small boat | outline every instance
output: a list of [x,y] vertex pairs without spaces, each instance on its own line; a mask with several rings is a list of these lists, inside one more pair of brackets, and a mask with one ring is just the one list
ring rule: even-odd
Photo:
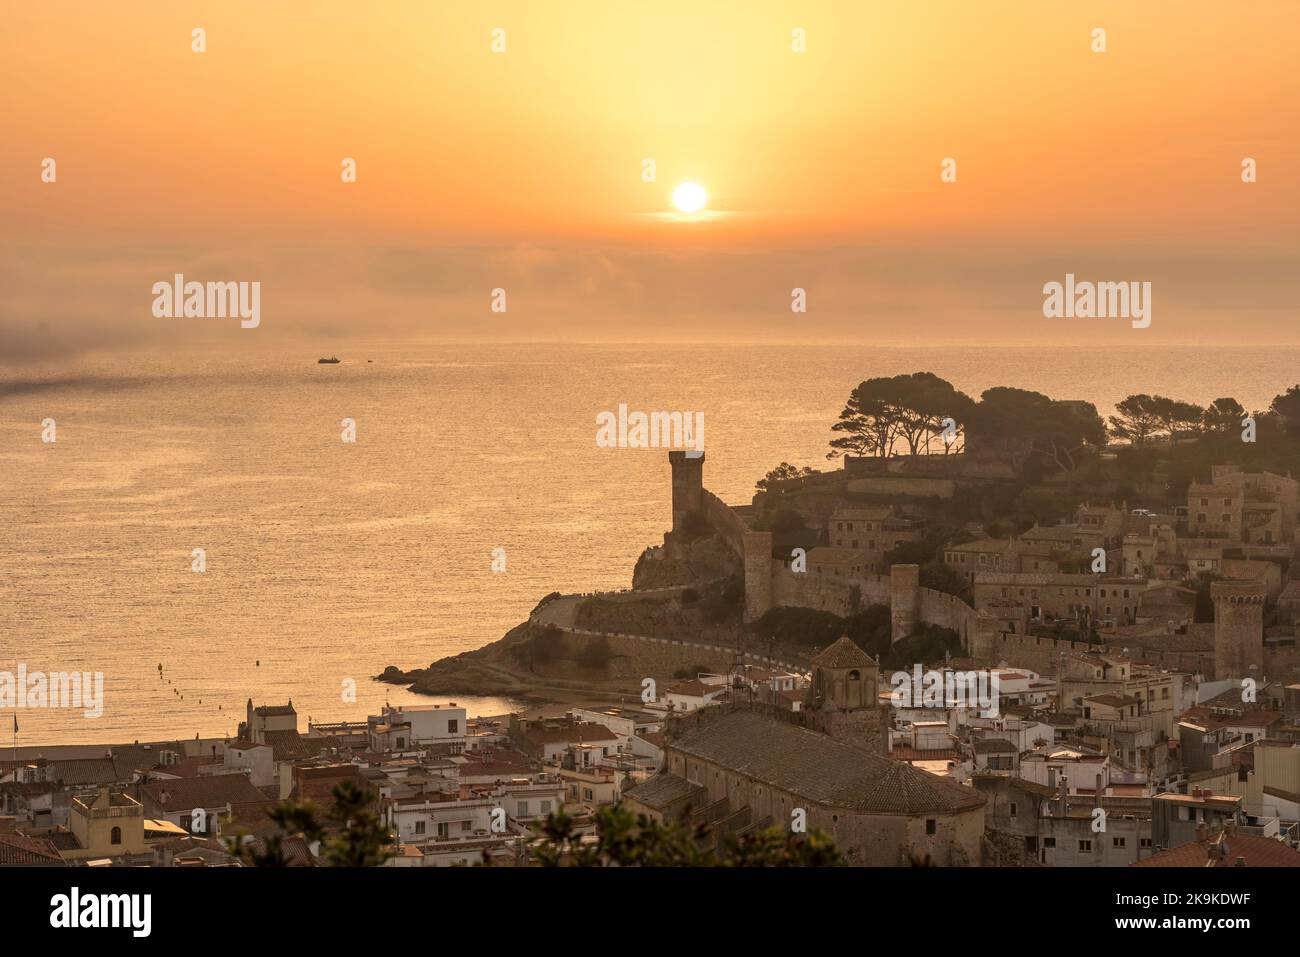
[[341,362],[340,358],[334,357],[327,358],[322,358],[318,359],[318,364],[337,364]]

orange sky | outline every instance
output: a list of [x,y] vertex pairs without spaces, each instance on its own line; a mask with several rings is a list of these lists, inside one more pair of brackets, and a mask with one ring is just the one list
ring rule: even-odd
[[[1299,2],[1267,0],[1244,7],[1218,2],[674,2],[454,3],[434,2],[85,2],[10,5],[0,43],[0,222],[1,348],[40,353],[42,336],[63,345],[150,341],[148,286],[181,270],[197,278],[262,280],[269,310],[262,334],[347,333],[350,316],[365,315],[375,331],[484,335],[488,289],[514,289],[511,318],[489,328],[496,335],[639,337],[644,332],[798,338],[914,334],[918,315],[934,333],[1032,341],[1081,334],[1078,326],[1043,325],[1040,286],[1070,271],[1100,279],[1154,281],[1157,307],[1150,338],[1225,335],[1296,341],[1300,134]],[[706,185],[713,215],[688,223],[669,213],[671,188],[687,178]],[[791,330],[789,289],[809,288],[809,313]],[[1259,183],[1240,183],[1241,157],[1257,158]],[[358,183],[340,183],[340,158],[357,158]],[[942,158],[958,160],[958,183],[939,182]],[[40,161],[57,159],[58,183],[40,182]],[[191,53],[190,30],[206,28],[208,52]],[[1108,52],[1091,52],[1091,29],[1106,28]],[[506,53],[490,52],[492,28],[506,29]],[[807,30],[807,53],[791,52],[793,28]],[[641,181],[644,157],[657,161],[658,182]]]

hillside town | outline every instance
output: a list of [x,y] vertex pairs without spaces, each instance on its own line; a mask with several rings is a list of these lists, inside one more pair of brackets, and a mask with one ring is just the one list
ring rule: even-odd
[[[544,702],[510,714],[477,717],[453,702],[389,706],[364,721],[302,722],[292,703],[249,701],[236,737],[40,749],[0,763],[0,865],[230,867],[266,859],[303,867],[329,864],[328,841],[363,812],[385,836],[384,867],[527,866],[547,858],[546,830],[562,817],[577,847],[599,842],[603,810],[623,808],[643,827],[675,827],[717,850],[773,833],[795,844],[816,833],[828,837],[845,863],[861,866],[1300,867],[1300,481],[1241,461],[1234,447],[1203,434],[1184,443],[1150,433],[1120,449],[1093,439],[1090,474],[1074,465],[1025,474],[1041,444],[1031,435],[1021,450],[981,441],[975,428],[958,452],[851,455],[827,472],[781,466],[761,482],[751,503],[729,506],[704,486],[704,453],[670,452],[672,527],[638,562],[630,592],[549,597],[502,643],[429,670],[445,677],[478,661],[494,661],[541,685],[583,688],[573,702]],[[349,815],[327,816],[318,828],[296,828],[285,806],[329,808],[352,794]]]

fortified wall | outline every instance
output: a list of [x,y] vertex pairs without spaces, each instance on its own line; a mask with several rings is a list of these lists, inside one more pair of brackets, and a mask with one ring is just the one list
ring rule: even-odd
[[695,502],[718,533],[743,557],[745,577],[745,621],[754,621],[776,606],[812,608],[845,617],[869,605],[889,604],[894,642],[911,633],[920,622],[955,630],[969,656],[986,665],[1003,661],[1039,672],[1056,672],[1062,655],[1071,653],[1122,654],[1143,659],[1161,668],[1201,674],[1207,678],[1242,677],[1259,674],[1288,681],[1300,676],[1300,645],[1266,646],[1263,637],[1264,582],[1223,581],[1211,586],[1216,612],[1214,644],[1203,649],[1161,649],[1158,640],[1130,639],[1121,647],[1001,631],[997,620],[977,611],[955,596],[921,587],[917,565],[893,565],[888,576],[870,575],[842,578],[793,571],[782,560],[772,558],[772,533],[751,530],[736,512],[702,487],[702,457],[688,461],[683,453],[671,452],[673,467],[674,522]]
[[[611,651],[605,677],[641,681],[647,676],[669,681],[677,672],[704,670],[719,673],[728,673],[736,662],[737,650],[733,647],[646,636],[604,632],[560,626],[556,626],[563,636],[563,659],[573,660],[596,639],[603,639]],[[745,663],[775,669],[807,671],[807,662],[783,659],[747,652],[740,655]]]
[[673,533],[682,532],[688,515],[694,512],[702,513],[713,529],[744,561],[745,621],[754,621],[775,606],[809,607],[844,617],[872,604],[891,606],[893,641],[910,635],[921,621],[952,629],[960,635],[963,647],[969,648],[975,620],[975,611],[958,598],[919,586],[919,567],[915,565],[894,565],[889,576],[864,575],[849,579],[831,579],[793,570],[772,556],[772,533],[750,530],[739,514],[703,487],[703,452],[691,458],[685,452],[673,451],[668,454],[672,471]]

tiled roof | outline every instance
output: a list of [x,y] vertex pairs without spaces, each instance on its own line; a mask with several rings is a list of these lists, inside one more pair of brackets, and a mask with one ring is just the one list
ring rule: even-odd
[[1207,730],[1216,730],[1228,727],[1249,727],[1265,729],[1282,720],[1282,714],[1278,712],[1259,708],[1248,710],[1242,709],[1242,714],[1214,714],[1211,708],[1204,704],[1188,709],[1182,716],[1182,721],[1195,724]]
[[623,792],[625,796],[653,809],[662,810],[681,799],[688,799],[693,803],[702,803],[706,792],[705,788],[670,772],[660,772],[647,780]]
[[295,730],[270,730],[262,732],[265,742],[272,747],[274,761],[297,761],[315,757],[328,748],[341,746],[339,739],[332,736],[322,736],[304,737]]
[[524,736],[535,744],[556,743],[587,743],[617,740],[617,736],[604,725],[593,723],[578,723],[558,728],[533,727],[526,730]]
[[47,768],[48,779],[55,781],[60,781],[66,785],[92,785],[117,783],[121,779],[111,757],[82,759],[58,759],[49,761]]
[[55,847],[49,840],[25,836],[14,831],[0,831],[0,865],[9,866],[61,866],[63,862]]
[[813,658],[810,662],[815,666],[832,669],[874,667],[875,663],[859,646],[846,636],[843,636]]
[[148,801],[167,812],[187,811],[197,808],[213,808],[229,804],[240,804],[264,801],[264,796],[242,772],[191,778],[184,778],[153,782],[143,786],[142,792]]
[[67,830],[56,830],[45,835],[46,839],[59,851],[67,850],[72,851],[82,849],[80,843],[74,834]]
[[985,797],[974,790],[924,772],[902,763],[852,747],[820,734],[751,712],[737,711],[706,720],[671,744],[670,749],[700,758],[821,804],[874,814],[911,814],[957,812],[984,806]]
[[1138,867],[1237,867],[1238,858],[1243,859],[1243,867],[1300,867],[1300,852],[1292,849],[1278,840],[1237,833],[1221,835],[1206,841],[1194,841],[1155,854],[1129,866]]

